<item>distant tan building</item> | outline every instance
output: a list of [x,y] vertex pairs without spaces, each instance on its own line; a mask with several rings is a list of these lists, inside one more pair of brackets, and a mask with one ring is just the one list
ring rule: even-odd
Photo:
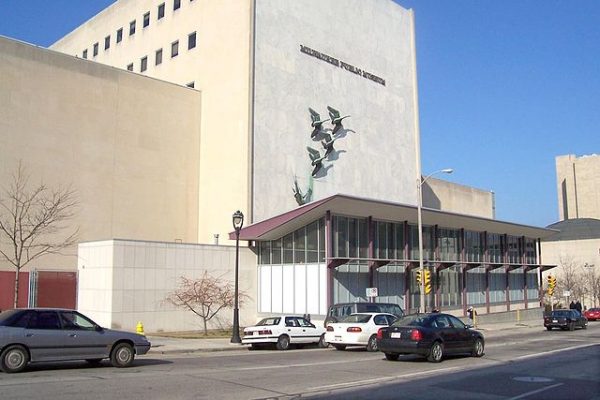
[[565,155],[556,157],[556,167],[558,196],[559,220],[563,220],[581,218],[591,218],[600,219],[600,156],[595,154],[578,157],[575,155]]

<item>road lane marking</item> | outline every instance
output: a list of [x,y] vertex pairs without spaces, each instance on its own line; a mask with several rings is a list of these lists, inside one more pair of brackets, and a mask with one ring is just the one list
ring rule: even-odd
[[515,357],[515,359],[520,360],[538,357],[564,351],[573,350],[582,348],[596,346],[596,342],[591,344],[589,343],[587,344],[574,346],[552,350],[547,351],[539,353],[525,355],[517,357]]
[[549,390],[554,388],[560,386],[564,385],[564,383],[557,383],[557,384],[531,391],[509,399],[507,400],[516,400],[524,398],[529,396],[535,394]]

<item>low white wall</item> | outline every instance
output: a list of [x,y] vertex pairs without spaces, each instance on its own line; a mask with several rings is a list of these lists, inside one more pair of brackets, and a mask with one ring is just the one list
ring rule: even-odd
[[[166,296],[178,286],[180,277],[200,278],[206,270],[212,275],[233,282],[235,267],[235,246],[204,245],[124,240],[109,240],[79,244],[78,255],[79,282],[78,293],[78,309],[103,326],[134,331],[139,320],[143,323],[145,332],[201,330],[202,320],[190,311],[178,309],[165,301]],[[240,246],[239,290],[248,294],[251,298],[240,309],[240,325],[255,323],[256,318],[256,256],[248,247]],[[210,322],[209,328],[231,327],[232,309],[225,309]]]

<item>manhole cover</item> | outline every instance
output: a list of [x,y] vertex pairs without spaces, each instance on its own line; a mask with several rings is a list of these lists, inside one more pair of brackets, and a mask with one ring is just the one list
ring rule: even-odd
[[516,381],[524,382],[543,383],[555,381],[553,379],[542,377],[526,376],[528,377],[513,377],[512,379]]

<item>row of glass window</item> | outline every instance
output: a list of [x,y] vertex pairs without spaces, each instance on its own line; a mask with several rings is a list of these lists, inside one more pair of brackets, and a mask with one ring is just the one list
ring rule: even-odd
[[[154,63],[155,67],[163,63],[163,49],[161,48],[155,51]],[[188,34],[188,44],[187,46],[188,50],[194,49],[196,46],[196,32]],[[171,50],[170,54],[171,58],[173,58],[179,55],[179,39],[171,43]],[[148,56],[145,56],[140,59],[140,72],[145,72],[148,68]],[[132,71],[134,70],[134,63],[127,64],[127,70]]]
[[[431,226],[423,226],[423,256],[426,261],[460,261],[462,250],[460,242],[464,242],[464,257],[466,262],[483,262],[487,238],[487,249],[489,262],[503,262],[505,252],[508,263],[519,264],[524,252],[526,264],[536,264],[536,248],[534,239],[491,233],[464,231],[464,239],[461,239],[461,231],[457,229],[443,228],[436,229]],[[325,241],[324,218],[285,236],[277,240],[258,242],[259,264],[271,264],[325,261]],[[375,259],[392,260],[419,259],[418,226],[410,224],[373,221],[373,242]],[[368,224],[366,219],[334,216],[332,223],[333,227],[331,235],[333,252],[332,257],[356,259],[369,259]],[[438,256],[434,255],[437,246]],[[406,248],[408,257],[404,256]]]
[[[162,3],[157,6],[157,21],[165,17],[165,3]],[[143,16],[142,23],[143,28],[150,26],[151,12],[147,11]],[[136,32],[137,19],[135,19],[129,22],[129,36],[133,36]],[[116,30],[115,41],[116,44],[120,43],[123,39],[123,29],[122,27]],[[111,45],[111,35],[109,35],[104,38],[104,49],[105,51],[109,49]],[[92,47],[92,56],[95,57],[99,54],[99,42],[95,42]],[[181,6],[181,0],[173,0],[173,11],[178,10]],[[87,48],[82,51],[82,57],[86,59],[88,58],[88,50]],[[194,43],[195,41],[195,33],[194,35]],[[190,0],[192,3],[194,0]]]

